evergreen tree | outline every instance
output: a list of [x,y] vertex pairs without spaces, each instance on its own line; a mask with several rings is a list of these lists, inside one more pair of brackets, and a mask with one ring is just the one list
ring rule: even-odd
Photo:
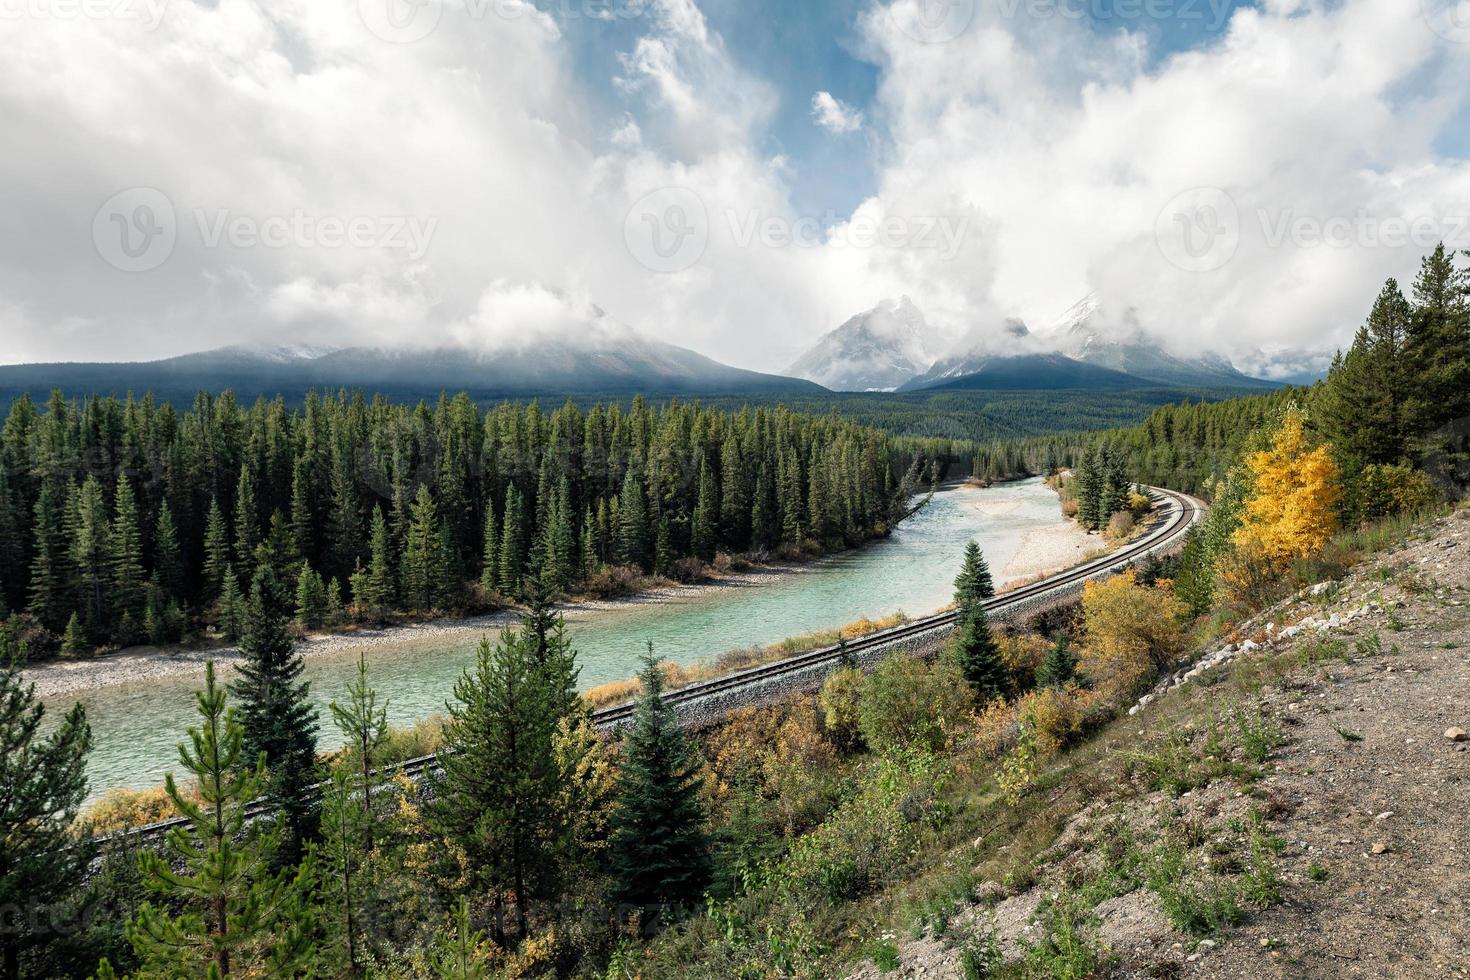
[[184,570],[177,529],[167,503],[160,507],[155,527],[153,545],[153,581],[168,599],[181,599],[184,593]]
[[229,642],[234,642],[239,639],[244,629],[246,616],[245,603],[233,566],[226,564],[220,598],[217,605],[217,624],[223,637]]
[[331,476],[332,506],[330,518],[330,559],[325,568],[333,574],[345,574],[355,567],[363,551],[362,516],[357,487],[353,477],[351,451],[339,448],[335,449]]
[[630,465],[626,471],[619,499],[619,517],[617,558],[620,564],[640,568],[646,571],[651,570],[653,555],[650,548],[647,509],[642,485],[635,467]]
[[698,493],[693,516],[691,551],[695,557],[707,562],[713,561],[718,537],[718,498],[713,470],[705,459],[700,465]]
[[234,556],[246,578],[253,578],[256,558],[256,548],[261,543],[258,506],[255,493],[255,482],[248,464],[242,464],[236,494],[234,540]]
[[1337,357],[1315,402],[1317,420],[1341,459],[1371,463],[1398,463],[1406,457],[1409,445],[1407,406],[1413,395],[1414,380],[1410,373],[1407,345],[1414,314],[1395,280],[1389,279],[1377,298],[1365,326],[1359,330],[1347,355]]
[[520,592],[521,581],[525,568],[527,541],[527,521],[523,509],[520,491],[513,485],[507,488],[497,577],[499,590],[507,596],[517,596]]
[[308,566],[304,568],[299,576],[296,594],[296,619],[301,628],[309,630],[320,629],[326,620],[327,612],[327,600],[326,587],[320,575]]
[[316,710],[309,701],[309,683],[300,679],[305,665],[291,635],[282,587],[267,563],[258,570],[251,590],[240,647],[243,658],[231,691],[240,701],[240,716],[246,752],[264,754],[268,775],[266,797],[283,815],[282,861],[290,865],[298,862],[315,831],[316,805],[314,769],[318,727]]
[[759,476],[752,506],[750,543],[753,548],[761,550],[773,548],[777,541],[777,531],[772,503],[772,493],[766,472],[764,468]]
[[367,588],[365,593],[356,595],[357,600],[378,614],[395,603],[397,598],[390,551],[390,543],[388,526],[381,507],[375,507],[373,513],[370,537],[370,562],[366,579]]
[[499,540],[494,503],[492,498],[486,505],[483,523],[482,542],[482,558],[481,589],[485,595],[492,595],[496,590],[496,577],[498,573],[498,552]]
[[664,676],[650,645],[640,676],[642,687],[632,727],[625,740],[616,786],[617,805],[612,814],[607,868],[612,877],[614,900],[652,912],[685,909],[698,901],[711,877],[710,849],[700,797],[699,760],[678,722],[674,708],[662,699]]
[[1037,687],[1050,687],[1061,688],[1075,677],[1077,662],[1077,658],[1071,651],[1067,637],[1063,635],[1058,637],[1049,649],[1036,675]]
[[7,910],[4,928],[0,928],[0,978],[19,980],[21,954],[44,937],[33,930],[44,924],[44,917],[27,916],[21,910],[42,909],[80,889],[90,856],[88,849],[72,839],[71,826],[88,792],[84,764],[93,742],[82,705],[75,705],[56,728],[43,736],[46,707],[35,698],[34,685],[23,685],[21,673],[24,654],[8,630],[0,626],[0,788],[0,908]]
[[312,856],[318,882],[313,911],[323,920],[331,959],[340,965],[342,976],[363,977],[363,958],[359,949],[360,937],[365,925],[364,902],[367,886],[364,880],[368,855],[363,845],[364,817],[356,799],[350,772],[340,764],[326,769],[321,810],[321,840],[313,846]]
[[203,572],[206,598],[212,600],[221,597],[227,572],[231,566],[229,537],[224,517],[216,498],[211,498],[203,542],[204,552]]
[[58,630],[67,622],[67,610],[78,608],[67,599],[65,570],[66,556],[59,512],[49,484],[43,483],[34,508],[34,544],[31,568],[28,610],[49,629]]
[[958,626],[952,649],[954,661],[981,701],[985,702],[1009,695],[1011,686],[1008,672],[988,623],[988,618],[982,605],[977,604],[970,607]]
[[73,490],[70,509],[70,554],[76,588],[77,608],[81,615],[83,627],[89,637],[98,638],[106,635],[107,603],[111,574],[111,557],[109,551],[110,530],[102,488],[96,477],[89,476],[83,484]]
[[441,544],[435,502],[427,486],[421,484],[411,508],[411,520],[405,541],[402,576],[404,601],[411,609],[422,611],[432,608],[436,598],[436,588],[441,582]]
[[961,570],[955,581],[955,591],[954,600],[961,619],[973,607],[977,605],[983,600],[993,597],[995,593],[992,577],[982,553],[977,543],[973,539],[967,544]]
[[91,649],[91,645],[88,641],[77,614],[73,612],[69,619],[63,636],[61,648],[61,656],[70,659],[75,659],[88,653]]
[[109,553],[111,564],[111,604],[116,614],[131,616],[135,621],[141,618],[145,596],[142,545],[136,500],[130,482],[125,478],[119,480],[115,494],[114,515],[110,530]]
[[354,791],[362,813],[361,826],[365,849],[370,851],[374,848],[377,819],[374,796],[382,780],[377,771],[379,764],[379,752],[389,733],[386,700],[379,704],[377,692],[368,684],[365,656],[360,653],[355,680],[349,683],[347,703],[330,702],[329,710],[356,765],[354,777],[355,785]]
[[236,975],[292,975],[311,955],[310,919],[303,905],[309,867],[289,878],[287,870],[269,871],[269,862],[278,849],[278,826],[263,821],[246,822],[246,809],[267,782],[265,759],[250,767],[242,728],[215,679],[213,661],[207,664],[205,689],[196,694],[201,726],[189,729],[189,743],[179,746],[180,763],[197,781],[198,799],[179,790],[172,773],[165,775],[165,791],[187,824],[168,833],[165,856],[145,849],[139,859],[150,886],[162,899],[161,908],[145,903],[128,933],[148,976],[206,976],[214,980]]
[[1467,307],[1467,275],[1455,267],[1453,254],[1441,243],[1423,262],[1414,286],[1414,305],[1406,333],[1406,355],[1413,378],[1412,394],[1405,408],[1415,432],[1427,434],[1447,422],[1470,414],[1470,311]]
[[554,896],[556,826],[565,818],[558,810],[558,772],[551,748],[558,720],[550,687],[538,670],[530,630],[505,630],[495,646],[482,639],[473,671],[467,671],[456,684],[439,758],[443,773],[434,790],[430,819],[437,830],[456,843],[469,860],[468,871],[483,889],[494,894],[499,924],[503,894],[513,895],[517,936],[526,936],[529,901]]

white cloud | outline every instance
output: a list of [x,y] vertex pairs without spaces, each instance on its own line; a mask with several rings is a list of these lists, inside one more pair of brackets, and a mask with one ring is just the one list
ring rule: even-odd
[[834,134],[844,134],[858,131],[863,126],[863,114],[825,91],[820,91],[812,98],[812,116],[820,127]]
[[[356,0],[225,0],[215,4],[169,3],[155,31],[125,20],[0,19],[0,114],[7,128],[0,175],[0,360],[151,357],[233,342],[432,342],[547,322],[548,294],[742,366],[781,368],[820,333],[888,296],[913,295],[931,323],[956,335],[998,330],[1008,315],[1042,326],[1084,294],[1181,344],[1290,353],[1342,343],[1390,273],[1409,281],[1424,247],[1360,243],[1318,244],[1278,229],[1366,214],[1369,232],[1389,220],[1418,219],[1454,233],[1456,212],[1470,210],[1470,167],[1436,149],[1470,97],[1470,48],[1438,37],[1405,0],[1293,0],[1237,10],[1226,33],[1207,47],[1152,62],[1143,31],[1096,33],[1067,17],[1007,17],[987,3],[962,35],[943,44],[913,36],[912,0],[898,18],[877,7],[859,23],[864,51],[881,69],[877,99],[863,113],[883,135],[875,194],[829,229],[793,208],[787,189],[801,160],[769,155],[769,130],[782,94],[741,66],[692,0],[650,0],[612,80],[580,80],[554,19],[529,5],[441,4],[438,28],[418,43],[388,44],[365,30]],[[428,250],[416,257],[389,246],[210,246],[199,221],[221,211],[256,222],[293,217],[438,220]],[[107,265],[92,244],[96,209],[120,190],[140,185],[164,192],[177,216],[177,244],[156,270],[129,274]],[[1241,218],[1238,248],[1219,269],[1191,273],[1169,263],[1154,234],[1167,202],[1198,186],[1224,190]],[[692,192],[705,241],[695,265],[662,274],[641,265],[627,241],[630,228],[680,233],[679,215],[628,215],[635,202],[670,186]],[[868,244],[861,231],[895,224],[913,233],[942,220],[966,224],[958,250]],[[841,131],[862,126],[858,110],[821,91],[811,104],[818,123]],[[590,112],[583,84],[616,84],[629,102],[628,116]],[[812,229],[799,244],[743,244],[744,232],[769,225]]]

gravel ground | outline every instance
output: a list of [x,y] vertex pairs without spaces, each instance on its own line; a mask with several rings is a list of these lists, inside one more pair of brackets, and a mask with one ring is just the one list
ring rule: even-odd
[[[1285,676],[1269,676],[1262,693],[1262,712],[1286,737],[1263,764],[1264,776],[1248,793],[1226,778],[1176,800],[1162,793],[1104,801],[1076,815],[1050,853],[1058,856],[1038,874],[1041,884],[1004,900],[995,885],[980,886],[996,896],[957,915],[945,936],[900,940],[900,970],[881,975],[872,963],[853,964],[851,977],[959,977],[960,941],[993,929],[1010,959],[1040,937],[1035,910],[1069,869],[1095,861],[1096,828],[1103,812],[1149,834],[1164,820],[1193,819],[1213,826],[1263,810],[1269,833],[1285,844],[1275,860],[1283,900],[1207,941],[1186,936],[1171,925],[1153,892],[1143,888],[1098,904],[1090,937],[1113,958],[1112,976],[1301,980],[1305,978],[1470,978],[1470,742],[1455,730],[1470,732],[1470,511],[1428,524],[1405,545],[1364,563],[1340,583],[1303,592],[1244,628],[1253,643],[1216,668],[1225,672],[1264,668],[1283,653],[1301,655]],[[1144,706],[1138,720],[1146,725],[1161,706]],[[1206,687],[1192,693],[1207,700],[1222,688]],[[1190,854],[1202,861],[1209,850],[1202,844]],[[1308,624],[1286,637],[1282,630],[1302,621]]]

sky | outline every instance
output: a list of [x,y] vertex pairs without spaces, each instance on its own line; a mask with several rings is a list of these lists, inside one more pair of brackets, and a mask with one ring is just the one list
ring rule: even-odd
[[1266,376],[1307,366],[1350,338],[1388,275],[1411,283],[1421,257],[1439,241],[1470,249],[1470,0],[378,0],[0,0],[0,124],[7,137],[0,168],[0,361],[147,359],[235,343],[308,346],[561,343],[606,317],[736,365],[781,371],[822,333],[884,299],[910,295],[936,333],[964,345],[1001,344],[1008,317],[1043,331],[1079,299],[1095,295],[1101,329],[1146,331],[1177,352],[1215,350]]

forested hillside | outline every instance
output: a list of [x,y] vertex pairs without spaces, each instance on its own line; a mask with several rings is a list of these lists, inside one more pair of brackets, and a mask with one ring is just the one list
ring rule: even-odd
[[554,595],[572,589],[616,590],[641,573],[694,575],[718,553],[836,549],[886,532],[918,480],[939,475],[929,448],[842,420],[764,408],[727,413],[685,404],[573,407],[544,412],[535,404],[505,404],[482,413],[465,395],[410,407],[358,396],[309,397],[298,411],[277,400],[243,407],[227,394],[199,396],[188,412],[144,400],[93,399],[78,405],[54,396],[43,409],[24,397],[12,405],[0,441],[0,604],[21,617],[33,657],[57,648],[74,655],[99,645],[176,639],[201,624],[214,623],[227,638],[240,632],[244,597],[259,567],[269,565],[294,596],[303,625],[316,626],[349,613],[370,618],[396,611],[485,609],[518,598],[533,575]]

